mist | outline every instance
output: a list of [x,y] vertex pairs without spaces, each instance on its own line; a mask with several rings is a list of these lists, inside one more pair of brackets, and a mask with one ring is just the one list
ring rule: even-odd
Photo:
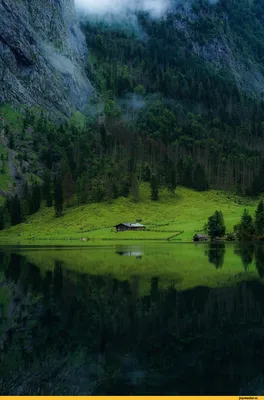
[[129,13],[134,13],[138,11],[143,11],[147,12],[154,18],[158,18],[162,16],[170,6],[170,0],[97,0],[99,1],[91,0],[75,0],[76,7],[77,11],[84,13],[89,16],[103,17],[109,14],[115,15],[121,17],[126,15]]

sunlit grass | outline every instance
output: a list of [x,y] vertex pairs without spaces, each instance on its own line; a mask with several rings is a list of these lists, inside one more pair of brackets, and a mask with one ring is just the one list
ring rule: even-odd
[[[223,212],[228,232],[232,231],[234,224],[238,223],[245,207],[253,214],[258,200],[248,199],[230,195],[220,191],[198,192],[178,186],[175,196],[171,196],[166,190],[161,190],[159,202],[150,201],[149,185],[141,185],[140,201],[136,203],[129,199],[121,198],[110,203],[100,203],[84,205],[79,207],[72,207],[64,210],[64,215],[60,218],[55,218],[53,209],[43,208],[35,215],[28,218],[25,223],[0,233],[0,243],[35,244],[54,242],[70,245],[81,244],[82,237],[90,239],[85,245],[101,240],[109,240],[117,242],[124,240],[165,240],[175,235],[173,241],[191,241],[195,232],[201,231],[209,216],[217,209]],[[146,225],[148,231],[142,232],[116,232],[114,226],[122,222],[132,222],[137,219],[142,219],[142,223]]]

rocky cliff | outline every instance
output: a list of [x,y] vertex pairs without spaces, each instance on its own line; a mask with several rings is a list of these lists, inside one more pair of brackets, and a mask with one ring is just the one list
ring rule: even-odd
[[82,110],[93,91],[91,84],[85,73],[85,69],[87,57],[87,48],[75,14],[74,0],[0,0],[0,103],[7,102],[16,105],[25,104],[31,106],[35,105],[43,107],[52,113],[58,112],[68,116],[74,109]]

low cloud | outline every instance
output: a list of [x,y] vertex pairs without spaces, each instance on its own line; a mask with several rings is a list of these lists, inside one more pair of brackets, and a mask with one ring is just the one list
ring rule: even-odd
[[121,16],[129,13],[133,13],[138,11],[142,11],[149,12],[153,18],[159,18],[165,13],[168,8],[170,4],[170,0],[97,0],[75,0],[77,10],[91,16],[103,17],[109,14]]

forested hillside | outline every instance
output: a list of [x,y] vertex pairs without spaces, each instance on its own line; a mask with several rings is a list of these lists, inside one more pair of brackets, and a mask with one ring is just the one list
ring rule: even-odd
[[98,93],[87,106],[87,117],[79,115],[67,122],[50,121],[44,112],[24,108],[18,117],[10,107],[2,107],[1,133],[5,149],[11,155],[16,171],[11,192],[19,194],[21,206],[19,213],[11,211],[17,208],[18,199],[9,200],[1,212],[0,227],[18,223],[26,216],[38,210],[42,201],[49,207],[55,205],[56,215],[61,215],[63,206],[103,201],[131,195],[136,202],[140,199],[139,187],[141,182],[148,182],[151,188],[151,197],[154,202],[159,196],[159,187],[164,186],[173,195],[178,184],[201,191],[209,188],[230,190],[243,195],[256,195],[263,191],[264,105],[263,99],[264,85],[264,5],[262,1],[220,0],[214,4],[206,0],[197,0],[183,5],[176,3],[164,17],[154,20],[146,13],[138,12],[131,22],[117,24],[112,22],[84,20],[82,24],[89,50],[89,62],[87,73]]
[[[101,92],[109,91],[117,99],[130,93],[124,109],[130,108],[135,119],[135,125],[139,133],[169,146],[171,155],[178,166],[179,182],[190,187],[195,180],[191,172],[186,174],[186,170],[195,171],[195,163],[201,163],[205,169],[210,186],[227,189],[235,187],[243,193],[250,189],[253,179],[259,168],[263,146],[263,106],[262,97],[264,86],[264,72],[262,64],[264,52],[263,4],[259,1],[240,1],[222,0],[213,5],[205,0],[178,6],[165,17],[156,21],[150,19],[143,13],[137,15],[138,26],[136,31],[123,30],[107,23],[86,23],[85,28],[88,45],[91,50],[90,60],[90,68],[95,84]],[[140,108],[140,113],[135,116],[133,107],[136,103]]]

